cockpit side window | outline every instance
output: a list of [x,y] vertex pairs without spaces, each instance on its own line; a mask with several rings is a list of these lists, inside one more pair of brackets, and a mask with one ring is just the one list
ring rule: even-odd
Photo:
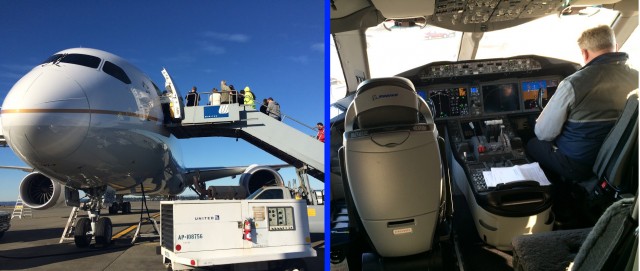
[[125,83],[126,84],[131,84],[131,81],[123,69],[116,65],[108,61],[105,61],[105,63],[103,67],[103,71],[108,74]]
[[53,62],[60,58],[63,55],[59,54],[54,54],[56,55],[53,55],[49,57],[40,64],[45,64]]
[[154,88],[158,95],[158,96],[162,95],[162,93],[158,87],[155,83],[151,82]]

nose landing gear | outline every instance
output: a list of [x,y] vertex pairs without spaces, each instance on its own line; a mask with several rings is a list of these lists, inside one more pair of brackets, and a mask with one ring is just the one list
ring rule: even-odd
[[112,223],[109,217],[100,217],[100,212],[102,205],[101,203],[106,187],[102,188],[94,188],[89,191],[85,191],[89,197],[90,201],[81,208],[88,212],[88,218],[84,217],[77,220],[76,223],[74,233],[74,241],[77,247],[81,248],[85,248],[89,246],[93,238],[95,237],[96,244],[100,246],[107,246],[111,244],[112,232]]

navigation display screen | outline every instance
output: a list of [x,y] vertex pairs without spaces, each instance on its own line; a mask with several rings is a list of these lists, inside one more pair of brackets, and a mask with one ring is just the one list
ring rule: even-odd
[[429,90],[428,95],[435,107],[434,117],[437,118],[453,117],[458,116],[464,116],[469,115],[468,103],[467,94],[467,88],[461,88],[451,88],[435,90]]
[[524,110],[531,110],[538,109],[538,100],[537,102],[538,94],[538,90],[542,89],[542,100],[543,106],[546,106],[547,102],[555,92],[557,88],[558,84],[558,80],[537,80],[533,81],[528,81],[522,82],[522,88],[521,90],[524,103]]
[[520,110],[520,102],[518,88],[518,83],[508,83],[506,84],[486,85],[482,86],[482,96],[484,108],[484,113],[490,113],[507,112],[516,111]]

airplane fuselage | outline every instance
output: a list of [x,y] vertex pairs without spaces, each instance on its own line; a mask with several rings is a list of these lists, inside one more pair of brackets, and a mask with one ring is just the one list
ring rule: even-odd
[[179,194],[184,190],[181,154],[175,139],[163,126],[163,117],[159,97],[162,93],[147,76],[122,58],[100,50],[81,48],[60,51],[42,64],[34,68],[14,85],[7,95],[2,107],[3,132],[11,149],[26,163],[45,175],[70,187],[82,189],[107,185],[118,191],[135,192],[139,184],[143,183],[147,193]]

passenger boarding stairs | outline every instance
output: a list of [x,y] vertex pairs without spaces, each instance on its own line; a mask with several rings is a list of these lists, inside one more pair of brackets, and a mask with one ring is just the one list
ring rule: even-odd
[[314,135],[306,134],[249,106],[234,104],[225,104],[221,105],[184,107],[184,119],[179,123],[166,124],[167,129],[178,139],[198,137],[223,137],[240,138],[277,157],[287,163],[299,169],[303,168],[310,175],[321,181],[324,181],[324,144],[316,139]]

